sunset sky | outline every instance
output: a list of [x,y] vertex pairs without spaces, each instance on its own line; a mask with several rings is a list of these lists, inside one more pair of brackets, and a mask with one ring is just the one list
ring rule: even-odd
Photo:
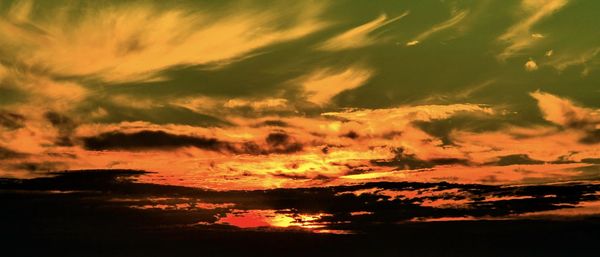
[[600,229],[600,0],[105,0],[0,0],[0,256],[124,257],[147,256],[325,256],[504,257],[508,256],[597,257]]
[[260,189],[340,185],[377,181],[447,182],[498,185],[538,184],[571,181],[597,181],[600,177],[600,40],[598,30],[599,1],[569,0],[475,1],[275,1],[5,1],[0,1],[0,173],[3,177],[26,178],[42,176],[48,171],[87,169],[135,169],[156,172],[139,179],[147,182],[217,189]]

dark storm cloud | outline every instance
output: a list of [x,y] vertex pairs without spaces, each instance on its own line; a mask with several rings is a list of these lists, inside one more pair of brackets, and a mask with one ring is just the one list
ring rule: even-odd
[[4,110],[0,110],[0,126],[10,129],[15,129],[22,128],[24,125],[25,117],[19,114],[10,112]]
[[218,139],[183,135],[176,135],[161,131],[150,131],[146,130],[132,133],[116,132],[118,131],[104,133],[93,137],[86,137],[82,138],[83,143],[85,148],[89,150],[135,150],[158,149],[165,149],[165,150],[183,147],[195,147],[206,150],[217,151],[226,150],[231,147],[228,143],[222,142]]
[[455,158],[436,158],[428,160],[435,165],[469,165],[470,163],[467,159]]
[[303,147],[301,143],[294,141],[291,136],[283,132],[273,132],[268,135],[265,140],[267,144],[270,148],[270,151],[274,153],[292,153],[302,151]]
[[116,131],[103,133],[97,136],[85,137],[81,138],[84,148],[91,150],[129,150],[133,151],[142,150],[169,150],[184,147],[194,147],[205,150],[223,152],[229,152],[235,154],[242,154],[263,155],[275,153],[291,153],[300,151],[304,148],[302,144],[293,140],[288,134],[281,132],[270,133],[265,139],[266,145],[259,144],[255,142],[250,142],[236,143],[224,141],[214,138],[209,138],[200,136],[178,135],[169,133],[162,131],[153,131],[145,130],[132,133],[125,133]]
[[513,154],[515,155],[510,155],[498,157],[498,160],[491,162],[486,163],[486,165],[503,166],[513,165],[518,164],[528,165],[539,164],[544,164],[545,162],[540,160],[536,160],[529,157],[528,155],[524,154]]

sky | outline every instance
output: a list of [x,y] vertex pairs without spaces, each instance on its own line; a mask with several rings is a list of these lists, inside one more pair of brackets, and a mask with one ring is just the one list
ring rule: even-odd
[[41,177],[51,171],[90,169],[133,169],[153,172],[139,179],[146,182],[221,190],[289,188],[345,185],[368,182],[443,182],[492,185],[516,185],[582,181],[592,182],[600,180],[600,38],[597,30],[600,2],[583,0],[431,1],[216,1],[5,1],[0,1],[0,176],[18,178]]

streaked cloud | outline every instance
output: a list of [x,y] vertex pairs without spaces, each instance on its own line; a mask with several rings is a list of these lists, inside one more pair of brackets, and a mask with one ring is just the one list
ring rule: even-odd
[[[86,9],[76,17],[67,16],[65,12],[49,9],[45,19],[28,17],[29,5],[17,3],[9,12],[8,18],[0,20],[0,34],[4,35],[0,45],[8,49],[13,49],[12,58],[30,67],[42,67],[55,74],[66,76],[94,76],[106,81],[119,82],[162,79],[159,75],[160,71],[176,65],[192,65],[218,63],[242,57],[252,51],[265,46],[302,37],[323,28],[326,24],[317,18],[323,5],[305,2],[306,3],[275,7],[265,10],[233,10],[221,16],[207,10],[201,11],[192,11],[177,7],[161,8],[148,4],[128,4],[100,5],[95,8]],[[288,26],[273,26],[282,19],[291,21]],[[17,24],[25,23],[40,29],[34,30]]]
[[10,7],[8,11],[8,15],[7,15],[10,20],[15,22],[18,23],[24,23],[28,21],[30,16],[31,11],[34,3],[32,0],[24,0],[22,1],[17,1]]
[[351,67],[344,70],[337,70],[325,68],[314,71],[311,73],[293,81],[294,84],[299,84],[303,88],[308,100],[316,104],[323,105],[328,104],[331,99],[338,94],[344,91],[359,87],[365,84],[373,74],[371,70],[356,66],[358,67]]
[[532,33],[532,27],[543,19],[551,15],[566,5],[568,1],[566,0],[522,0],[520,8],[521,8],[517,13],[521,16],[525,16],[524,18],[511,26],[508,30],[498,37],[499,40],[508,44],[497,57],[502,60],[506,59],[518,53],[522,50],[531,46],[535,41],[543,38],[542,34],[538,33]]
[[429,29],[423,32],[416,37],[412,40],[406,43],[406,46],[413,46],[418,44],[432,35],[439,32],[450,28],[456,25],[460,22],[469,14],[469,10],[461,10],[453,14],[451,18],[445,21],[435,25]]
[[[574,52],[563,53],[553,56],[553,59],[548,61],[547,63],[552,66],[559,71],[562,71],[570,67],[575,66],[582,66],[581,74],[585,76],[593,69],[597,69],[600,64],[600,60],[597,59],[600,53],[600,47],[596,47],[591,49],[586,49],[582,51]],[[551,54],[546,56],[552,56],[554,52],[547,52]]]
[[255,110],[266,110],[270,109],[279,110],[288,108],[288,103],[287,99],[279,98],[270,98],[266,99],[253,101],[244,99],[231,99],[224,103],[224,107],[229,108],[240,108],[249,107]]
[[57,109],[64,110],[71,109],[72,105],[80,102],[90,95],[90,90],[75,81],[56,79],[42,74],[30,72],[19,69],[5,69],[4,74],[4,78],[0,77],[0,81],[3,82],[0,88],[13,89],[25,93],[28,99],[22,99],[28,102],[23,105],[35,105],[39,107],[45,107],[51,109]]
[[349,49],[365,47],[376,43],[377,39],[372,33],[376,30],[382,27],[399,20],[410,13],[407,11],[400,15],[393,18],[388,18],[386,14],[382,14],[374,20],[351,29],[329,39],[318,46],[318,48],[322,50],[333,51],[345,50]]
[[[338,117],[363,122],[375,122],[379,125],[387,124],[401,127],[411,122],[419,120],[422,121],[427,121],[437,119],[445,119],[458,112],[481,112],[489,114],[493,114],[495,112],[490,108],[482,105],[468,104],[455,104],[453,105],[430,105],[412,106],[384,109],[349,110],[344,112],[332,112],[324,113],[321,115]],[[372,126],[375,127],[386,127],[384,126]]]

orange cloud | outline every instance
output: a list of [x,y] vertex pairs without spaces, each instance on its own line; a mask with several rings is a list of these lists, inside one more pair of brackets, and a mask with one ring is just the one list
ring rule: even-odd
[[533,92],[529,94],[538,101],[538,106],[542,112],[546,120],[565,127],[594,126],[600,125],[600,110],[595,110],[578,106],[570,100],[547,93],[539,91]]

